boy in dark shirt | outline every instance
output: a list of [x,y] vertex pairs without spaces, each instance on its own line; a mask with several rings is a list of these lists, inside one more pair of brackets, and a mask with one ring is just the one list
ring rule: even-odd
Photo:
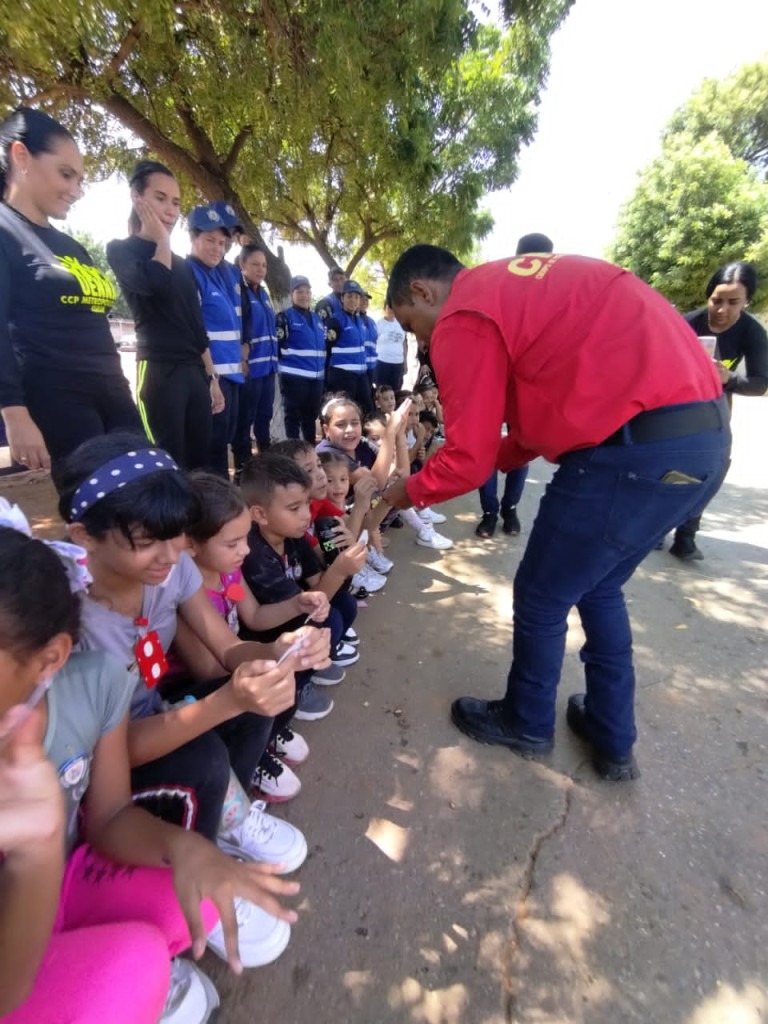
[[[242,566],[243,575],[259,604],[273,604],[291,597],[301,590],[320,589],[332,596],[347,575],[343,563],[337,570],[336,563],[325,572],[305,535],[310,523],[310,479],[293,460],[283,456],[265,453],[254,458],[243,468],[241,489],[250,509],[253,525],[249,537],[249,553]],[[357,651],[341,642],[346,626],[339,612],[332,608],[327,625],[331,628],[333,664],[326,669],[296,674],[298,707],[296,718],[312,721],[326,716],[333,708],[333,701],[315,688],[315,683],[324,686],[338,684],[344,677],[343,665],[357,661]],[[267,634],[259,634],[253,638],[266,640]]]

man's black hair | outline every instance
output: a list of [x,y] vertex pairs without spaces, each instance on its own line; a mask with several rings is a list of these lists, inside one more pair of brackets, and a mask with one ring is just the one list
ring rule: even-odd
[[397,260],[391,271],[386,299],[386,304],[391,305],[411,305],[410,287],[413,280],[420,279],[446,281],[450,283],[464,266],[456,256],[447,250],[433,245],[418,244],[405,251]]
[[248,461],[243,468],[240,485],[243,496],[249,506],[258,505],[265,508],[271,504],[277,487],[286,487],[296,483],[307,491],[312,487],[309,475],[292,458],[267,452],[258,455]]
[[552,240],[546,235],[539,233],[531,233],[523,236],[518,240],[516,251],[516,256],[538,253],[551,253],[555,250]]

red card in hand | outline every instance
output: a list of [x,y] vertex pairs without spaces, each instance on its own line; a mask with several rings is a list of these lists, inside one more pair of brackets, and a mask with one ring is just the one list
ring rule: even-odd
[[156,631],[152,630],[137,639],[134,650],[138,667],[142,677],[148,688],[153,688],[159,681],[168,669],[168,664]]

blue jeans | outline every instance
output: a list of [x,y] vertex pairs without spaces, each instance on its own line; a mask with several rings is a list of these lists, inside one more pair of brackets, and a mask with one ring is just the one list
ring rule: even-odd
[[[528,465],[516,470],[513,470],[506,474],[503,496],[501,502],[501,512],[503,516],[516,507],[521,499],[528,472]],[[493,474],[485,484],[478,489],[482,511],[484,515],[488,514],[499,515],[499,502],[497,494],[497,473],[494,469]]]
[[[513,658],[504,699],[504,716],[511,727],[527,736],[550,739],[555,732],[555,700],[564,654],[568,612],[577,606],[586,638],[580,657],[585,666],[587,723],[593,745],[611,760],[628,757],[635,740],[632,635],[622,589],[639,564],[668,531],[703,508],[718,490],[728,467],[731,436],[727,422],[718,429],[679,438],[621,446],[600,446],[566,454],[545,492],[514,582],[514,621]],[[696,478],[700,483],[665,483],[661,478],[672,469]]]
[[302,438],[314,445],[316,438],[316,421],[320,414],[324,389],[324,380],[306,378],[301,376],[285,373],[280,375],[280,386],[286,437],[292,439]]

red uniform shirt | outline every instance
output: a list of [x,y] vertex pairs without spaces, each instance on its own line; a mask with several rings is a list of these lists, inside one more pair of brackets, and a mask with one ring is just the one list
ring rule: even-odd
[[[639,412],[668,405],[714,399],[723,393],[719,376],[690,327],[666,299],[628,272],[606,262],[576,256],[534,255],[493,262],[459,272],[435,326],[430,351],[445,417],[446,443],[406,485],[410,500],[418,506],[440,502],[484,484],[495,466],[508,472],[541,455],[554,463],[566,452],[599,444]],[[509,436],[500,441],[501,428],[506,421]]]

